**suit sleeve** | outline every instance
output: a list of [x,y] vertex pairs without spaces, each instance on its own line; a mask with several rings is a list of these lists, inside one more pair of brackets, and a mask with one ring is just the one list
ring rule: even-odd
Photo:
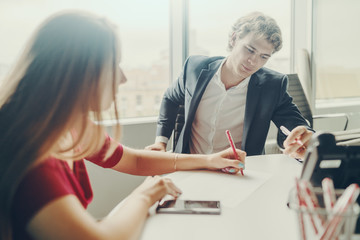
[[[292,98],[287,92],[288,82],[288,78],[285,74],[281,82],[280,98],[272,119],[274,123],[278,129],[283,125],[291,131],[293,129],[298,126],[306,126],[309,130],[314,131],[309,125],[305,119],[300,112],[297,106],[293,103]],[[277,141],[279,146],[283,149],[283,143],[286,137],[281,131],[278,131]]]
[[175,125],[175,122],[179,106],[184,105],[185,97],[186,72],[186,70],[189,59],[186,61],[182,72],[176,81],[168,88],[164,94],[160,109],[159,116],[157,124],[156,136],[162,136],[170,138]]

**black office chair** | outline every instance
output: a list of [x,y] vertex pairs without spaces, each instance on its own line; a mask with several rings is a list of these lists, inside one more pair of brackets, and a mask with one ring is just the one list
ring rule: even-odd
[[[307,98],[300,80],[298,74],[287,74],[289,79],[288,90],[289,95],[293,98],[293,103],[295,103],[303,116],[308,122],[311,128],[317,131],[321,131],[325,129],[314,129],[314,119],[337,118],[344,118],[345,122],[341,131],[330,132],[335,135],[336,140],[339,145],[356,145],[360,144],[360,129],[347,130],[349,119],[348,115],[344,113],[329,114],[317,115],[313,115],[311,109],[310,104]],[[266,154],[273,154],[282,153],[281,148],[278,147],[279,143],[284,137],[278,130],[276,141],[272,139],[267,140],[266,144],[265,149]]]
[[[344,118],[345,120],[343,130],[339,131],[329,131],[334,135],[338,145],[360,145],[360,129],[347,130],[349,120],[349,116],[344,113],[327,114],[317,115],[313,115],[311,109],[310,105],[307,99],[303,88],[300,80],[297,74],[288,74],[289,81],[288,90],[289,95],[293,97],[293,101],[297,106],[304,117],[312,128],[317,131],[321,131],[324,129],[314,129],[313,123],[314,119],[337,118]],[[282,136],[278,130],[277,142],[279,142]]]
[[343,130],[346,130],[348,125],[349,119],[348,115],[344,113],[329,114],[317,115],[313,115],[311,109],[310,105],[307,99],[303,88],[299,78],[297,74],[287,74],[287,75],[289,79],[288,91],[291,97],[293,97],[293,101],[297,106],[299,109],[301,113],[308,122],[311,128],[312,127],[313,129],[313,120],[315,119],[332,118],[344,118],[345,120]]
[[[298,73],[298,76],[290,74],[288,75],[290,80],[290,85],[293,85],[293,87],[289,86],[289,91],[294,98],[297,94],[295,90],[294,91],[291,89],[302,89],[302,93],[300,93],[300,98],[305,100],[308,102],[312,102],[311,93],[311,68],[310,57],[309,52],[305,49],[298,49],[296,52],[296,69]],[[294,99],[300,110],[308,120],[312,128],[313,126],[313,119],[328,118],[345,118],[345,122],[343,130],[335,132],[331,130],[331,133],[335,135],[336,140],[338,144],[345,144],[343,145],[352,144],[359,144],[360,140],[360,129],[347,130],[349,119],[348,115],[343,113],[335,114],[329,114],[312,116],[311,112],[311,108],[307,107],[303,108],[300,100]],[[306,109],[310,109],[310,117],[307,113]],[[303,97],[303,92],[305,92],[306,98]],[[314,129],[320,131],[325,129]],[[292,78],[295,81],[291,81]]]

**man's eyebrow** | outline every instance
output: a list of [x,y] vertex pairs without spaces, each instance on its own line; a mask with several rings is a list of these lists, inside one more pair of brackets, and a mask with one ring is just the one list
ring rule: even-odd
[[254,50],[258,50],[256,48],[249,44],[246,45]]
[[[247,47],[249,47],[256,51],[258,51],[256,48],[249,44],[247,44]],[[261,55],[265,55],[266,56],[271,57],[271,54],[263,53],[261,53]]]

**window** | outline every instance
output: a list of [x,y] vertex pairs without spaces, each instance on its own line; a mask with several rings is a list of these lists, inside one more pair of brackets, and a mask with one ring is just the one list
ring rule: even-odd
[[290,73],[290,47],[291,5],[291,1],[287,0],[271,0],[273,1],[263,0],[244,1],[232,0],[212,1],[204,0],[189,0],[189,55],[228,56],[227,48],[228,38],[228,34],[233,23],[242,16],[254,11],[259,11],[270,16],[276,20],[282,32],[283,42],[283,48],[278,52],[273,55],[265,66],[283,73]]
[[142,95],[137,95],[136,98],[136,105],[137,107],[141,107],[143,105],[142,100]]
[[120,116],[125,116],[127,115],[128,105],[127,97],[122,96],[120,101],[119,106]]
[[160,95],[156,95],[154,98],[154,107],[155,109],[160,110],[161,102],[162,99]]
[[316,100],[337,99],[339,100],[360,97],[360,62],[358,57],[360,54],[359,41],[360,43],[360,28],[356,26],[360,21],[359,8],[360,10],[360,1],[356,0],[315,0],[314,34],[314,55],[316,90]]
[[[158,110],[152,104],[155,95],[162,95],[168,86],[169,80],[169,0],[156,0],[156,5],[153,1],[143,0],[122,1],[114,0],[91,1],[85,0],[64,0],[60,1],[50,0],[45,1],[35,0],[20,1],[2,0],[0,4],[0,21],[7,24],[0,24],[0,45],[2,49],[0,53],[0,81],[9,70],[35,28],[47,17],[54,13],[64,9],[80,9],[90,11],[109,18],[117,24],[119,28],[122,47],[122,68],[129,81],[120,87],[119,94],[119,110],[121,118],[144,116],[158,116]],[[133,99],[138,95],[143,98],[141,110],[135,106]],[[106,118],[110,118],[114,114],[108,113]],[[121,99],[129,99],[122,102]],[[120,106],[125,103],[128,106]]]

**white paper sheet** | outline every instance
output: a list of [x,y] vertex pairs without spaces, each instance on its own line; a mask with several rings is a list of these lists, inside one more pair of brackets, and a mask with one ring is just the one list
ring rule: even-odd
[[183,192],[179,199],[194,200],[220,200],[222,206],[229,207],[234,207],[239,204],[253,193],[257,189],[267,181],[272,175],[268,173],[250,170],[246,170],[244,177],[240,174],[234,175],[216,172],[207,171],[185,172],[180,173],[184,176],[177,176],[177,173],[172,174],[172,178],[174,182]]

